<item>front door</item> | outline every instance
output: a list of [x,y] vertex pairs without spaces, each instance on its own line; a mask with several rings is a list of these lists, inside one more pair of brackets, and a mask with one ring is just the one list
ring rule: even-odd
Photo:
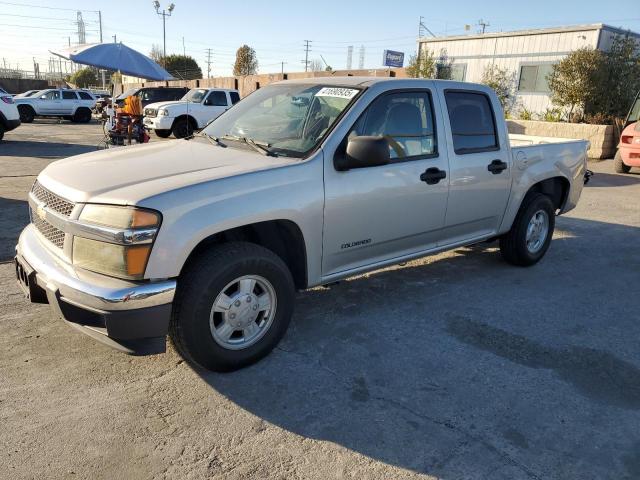
[[479,91],[475,92],[464,90],[445,90],[441,93],[450,126],[449,138],[454,150],[449,152],[450,179],[449,197],[441,245],[452,244],[496,233],[505,211],[510,193],[511,177],[511,162],[506,131],[497,128],[496,117],[487,94]]
[[59,114],[62,108],[61,103],[61,99],[60,90],[51,90],[42,96],[38,105],[39,109],[39,113],[41,113],[44,115],[48,115]]
[[210,121],[216,118],[223,113],[229,108],[229,105],[226,92],[224,91],[212,90],[208,95],[203,104],[206,108],[202,112],[198,121],[200,127],[207,124]]
[[[375,99],[359,118],[334,155],[342,155],[348,139],[354,136],[384,136],[390,143],[391,163],[387,165],[338,171],[334,168],[333,157],[325,159],[325,203],[323,249],[323,277],[423,251],[436,246],[444,220],[448,190],[448,166],[446,149],[438,149],[444,141],[443,128],[436,125],[435,111],[439,111],[438,101],[428,88],[386,92]],[[428,178],[424,175],[428,168],[431,173]]]

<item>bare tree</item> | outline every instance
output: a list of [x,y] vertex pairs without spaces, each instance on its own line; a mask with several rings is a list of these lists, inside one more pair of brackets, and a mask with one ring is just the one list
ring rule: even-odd
[[149,53],[149,57],[156,62],[160,64],[162,63],[163,57],[163,52],[159,45],[153,43],[151,49]]
[[317,71],[323,71],[325,70],[324,63],[319,59],[314,59],[309,62],[309,70],[316,72]]

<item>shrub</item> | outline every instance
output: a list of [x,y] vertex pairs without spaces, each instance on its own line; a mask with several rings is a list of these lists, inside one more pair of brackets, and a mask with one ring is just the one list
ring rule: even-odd
[[519,114],[519,119],[522,120],[533,120],[533,113],[525,107],[523,106],[520,111]]
[[513,102],[515,99],[514,91],[515,83],[515,73],[509,74],[507,70],[501,68],[493,64],[485,67],[482,76],[481,82],[494,90],[505,112],[510,111],[513,106]]

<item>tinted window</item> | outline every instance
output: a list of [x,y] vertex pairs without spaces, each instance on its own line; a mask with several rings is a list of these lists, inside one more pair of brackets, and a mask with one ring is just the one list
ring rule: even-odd
[[238,93],[233,91],[231,93],[230,91],[230,96],[232,104],[234,105],[240,101],[240,97]]
[[225,91],[212,91],[208,96],[205,102],[205,105],[214,106],[227,106],[227,99]]
[[445,92],[447,106],[452,133],[455,153],[460,154],[497,149],[498,143],[492,108],[488,97],[482,93],[454,92]]
[[88,100],[93,100],[93,99],[89,93],[80,91],[78,94],[79,95],[81,99]]
[[62,98],[66,100],[77,100],[77,96],[76,96],[75,92],[69,91],[63,91],[62,94]]
[[389,142],[390,153],[391,159],[399,159],[437,154],[435,129],[430,95],[426,92],[403,92],[384,95],[374,100],[367,110],[355,124],[349,136],[385,136]]

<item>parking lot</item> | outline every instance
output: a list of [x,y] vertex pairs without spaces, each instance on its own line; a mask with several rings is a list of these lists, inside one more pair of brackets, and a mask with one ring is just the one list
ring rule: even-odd
[[640,479],[640,242],[640,174],[615,175],[610,160],[589,165],[595,173],[577,209],[557,220],[555,239],[542,263],[528,270],[504,264],[494,243],[464,248],[344,281],[336,285],[299,293],[295,316],[283,342],[269,357],[251,367],[228,375],[193,371],[169,345],[167,354],[134,358],[104,347],[52,317],[47,306],[27,305],[14,279],[13,249],[21,229],[28,223],[27,193],[38,172],[55,159],[94,150],[102,137],[101,125],[38,120],[7,133],[0,147],[0,445],[0,477],[15,479],[47,478],[138,479],[262,478],[301,479],[355,478],[528,479]]

